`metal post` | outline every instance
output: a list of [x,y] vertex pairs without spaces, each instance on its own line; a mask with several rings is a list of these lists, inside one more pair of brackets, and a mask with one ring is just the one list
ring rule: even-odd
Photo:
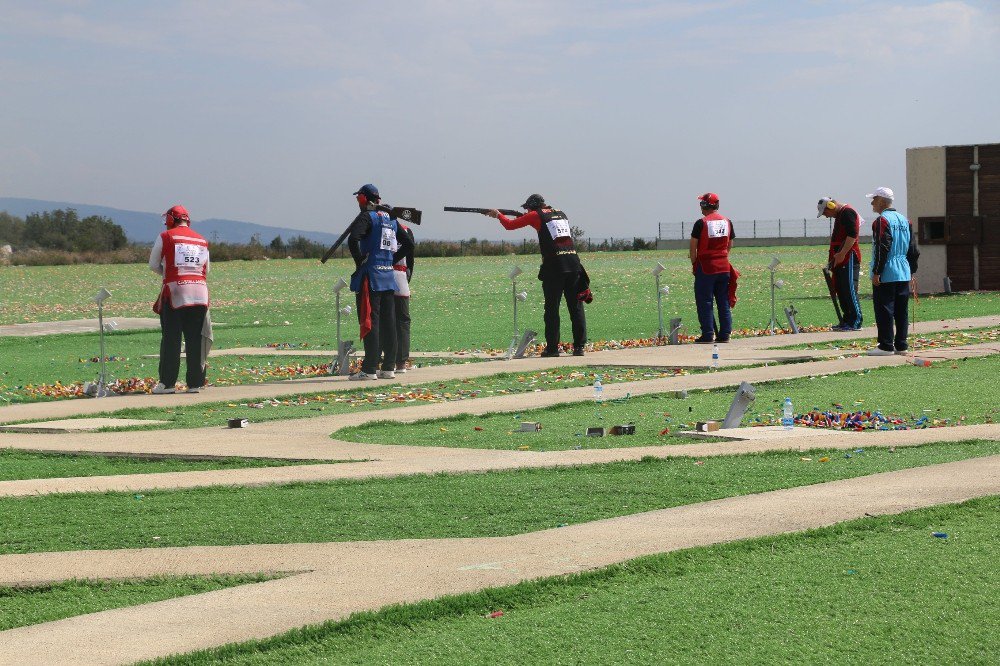
[[512,280],[513,315],[513,344],[516,345],[518,336],[518,317],[516,281],[516,278]]
[[[338,356],[338,363],[334,365],[334,370],[339,364],[339,357],[341,346],[341,322],[340,299],[340,294],[338,290],[335,294],[336,322],[336,332]],[[335,370],[334,372],[330,374],[335,374]]]
[[[104,388],[106,383],[105,349],[104,336],[103,311],[103,301],[98,302],[99,312],[100,347],[100,374],[98,384],[99,389]],[[103,395],[102,391],[98,390],[99,395]]]
[[773,335],[775,331],[776,325],[775,298],[775,284],[774,273],[773,269],[770,273],[771,310],[771,315],[769,329],[770,334]]
[[803,217],[803,237],[807,237],[807,219]]
[[781,220],[779,217],[778,222],[778,238],[782,238]]
[[664,336],[664,331],[662,307],[662,293],[660,289],[660,275],[655,275],[657,295],[658,315],[658,339],[662,339]]
[[753,238],[755,239],[757,238],[756,227],[756,221],[754,218],[753,223]]

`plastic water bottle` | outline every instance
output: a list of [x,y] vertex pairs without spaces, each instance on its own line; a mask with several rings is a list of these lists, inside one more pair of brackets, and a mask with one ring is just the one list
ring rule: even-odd
[[782,425],[785,430],[792,430],[794,423],[794,414],[792,402],[790,398],[786,397],[784,401],[783,410]]
[[593,387],[594,393],[594,401],[599,404],[603,402],[603,386],[600,375],[596,375]]
[[717,344],[713,344],[712,353],[711,369],[719,369],[719,349]]

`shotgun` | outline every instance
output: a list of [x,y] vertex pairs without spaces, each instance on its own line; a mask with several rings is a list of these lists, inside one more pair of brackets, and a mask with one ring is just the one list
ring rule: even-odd
[[[492,209],[486,208],[464,207],[448,206],[444,206],[444,212],[456,212],[475,213],[486,214]],[[502,214],[508,217],[519,217],[524,214],[524,212],[510,209],[496,209]]]
[[835,311],[839,322],[844,322],[843,315],[840,307],[836,285],[832,271],[828,268],[823,268],[822,270]]
[[[375,209],[388,213],[391,219],[398,219],[403,221],[408,224],[421,225],[422,211],[412,207],[400,207],[402,206],[391,207],[380,204]],[[346,239],[350,232],[350,224],[332,246],[326,252],[320,260],[324,264],[329,260]]]

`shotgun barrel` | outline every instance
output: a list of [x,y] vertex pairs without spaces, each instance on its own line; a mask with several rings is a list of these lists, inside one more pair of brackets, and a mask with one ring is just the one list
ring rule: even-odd
[[[389,207],[381,204],[375,209],[389,213],[391,219],[398,219],[410,224],[421,225],[422,211],[412,207],[401,207],[403,206]],[[324,264],[329,260],[346,239],[350,231],[350,225],[327,251],[320,260]]]
[[[485,214],[493,209],[485,208],[468,207],[447,206],[443,207],[445,212],[455,212],[476,213]],[[519,217],[524,214],[523,212],[511,209],[496,209],[502,214],[509,217]]]

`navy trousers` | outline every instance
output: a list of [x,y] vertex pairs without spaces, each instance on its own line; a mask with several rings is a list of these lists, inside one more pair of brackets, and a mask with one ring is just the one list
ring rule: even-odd
[[695,282],[694,287],[697,311],[703,337],[712,338],[714,331],[713,299],[718,310],[719,322],[718,339],[728,339],[731,333],[732,325],[731,310],[729,304],[729,285],[730,273],[704,274],[699,264],[695,269]]
[[873,287],[873,299],[879,348],[888,351],[907,351],[908,319],[909,281],[882,283]]
[[843,317],[841,325],[857,329],[861,327],[863,319],[857,293],[858,289],[859,265],[852,253],[844,265],[833,269],[833,271],[837,294]]

